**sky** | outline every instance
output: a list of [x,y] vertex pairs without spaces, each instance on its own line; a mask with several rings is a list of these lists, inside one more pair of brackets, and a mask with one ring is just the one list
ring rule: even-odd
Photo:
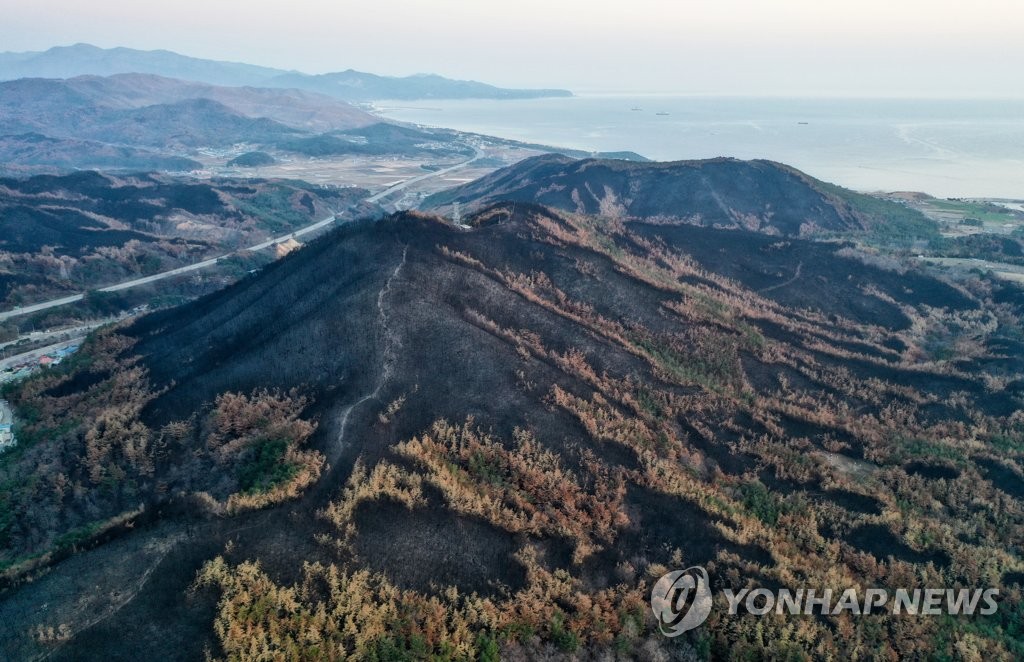
[[0,0],[0,50],[25,51],[86,42],[105,47],[162,48],[200,57],[238,61],[316,73],[352,68],[391,76],[427,72],[507,86],[568,88],[578,92],[633,92],[679,94],[805,96],[1024,97],[1024,3],[1019,0],[631,0],[623,3],[598,0],[333,0],[329,2],[249,0],[185,0],[127,3],[122,0]]

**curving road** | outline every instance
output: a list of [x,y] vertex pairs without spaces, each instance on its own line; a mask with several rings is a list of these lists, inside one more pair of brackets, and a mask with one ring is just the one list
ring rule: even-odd
[[[228,253],[186,266],[100,288],[99,292],[113,292],[131,288],[215,265],[220,261],[230,257],[233,253]],[[405,189],[411,185],[461,169],[482,158],[485,154],[474,146],[475,154],[470,159],[442,169],[402,181],[364,199],[365,202],[375,203]],[[11,318],[81,301],[86,294],[81,293],[0,312],[0,323]],[[299,229],[240,250],[251,252],[258,252],[281,242],[319,230],[335,221],[336,215],[332,216]]]

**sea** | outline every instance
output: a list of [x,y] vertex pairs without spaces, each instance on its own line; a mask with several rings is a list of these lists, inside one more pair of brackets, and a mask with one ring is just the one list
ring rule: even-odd
[[583,94],[568,98],[517,100],[447,100],[379,102],[374,110],[390,119],[592,152],[633,151],[653,160],[680,160],[728,156],[746,159],[768,159],[790,164],[818,178],[861,191],[920,191],[939,197],[984,198],[1024,201],[1024,100],[819,99]]

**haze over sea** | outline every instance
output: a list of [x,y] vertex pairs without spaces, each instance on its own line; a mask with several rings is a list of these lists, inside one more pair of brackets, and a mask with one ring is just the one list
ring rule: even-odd
[[583,95],[570,98],[498,101],[476,100],[377,103],[377,110],[387,118],[587,151],[634,151],[657,161],[731,156],[745,159],[762,158],[788,163],[820,179],[863,191],[922,191],[941,197],[978,197],[1024,199],[1024,100],[914,100],[735,98],[664,96]]

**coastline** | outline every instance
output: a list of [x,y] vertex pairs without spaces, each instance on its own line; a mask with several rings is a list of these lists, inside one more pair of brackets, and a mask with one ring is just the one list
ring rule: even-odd
[[586,153],[633,151],[655,160],[685,160],[730,156],[743,159],[765,159],[787,163],[816,177],[859,191],[923,191],[938,197],[1020,200],[1024,198],[1024,101],[873,99],[822,99],[685,96],[590,95],[582,93],[573,97],[522,100],[378,101],[371,106],[375,115],[390,120],[493,136],[531,144],[553,145]]

